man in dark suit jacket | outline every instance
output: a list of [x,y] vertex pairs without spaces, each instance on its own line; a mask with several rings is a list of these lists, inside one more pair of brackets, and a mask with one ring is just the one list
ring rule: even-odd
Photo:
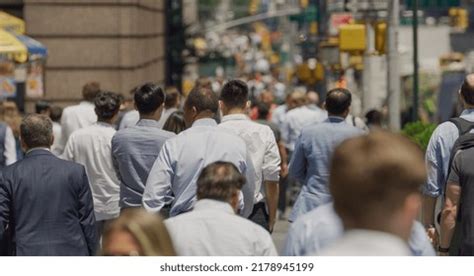
[[94,214],[93,201],[86,172],[83,166],[72,162],[62,160],[54,156],[49,150],[53,142],[52,123],[50,119],[43,115],[30,115],[25,118],[20,126],[22,146],[26,153],[24,159],[3,169],[0,173],[0,240],[5,240],[7,225],[10,233],[9,241],[10,255],[51,255],[55,256],[66,255],[80,256],[85,255],[95,255],[98,245],[98,236]]

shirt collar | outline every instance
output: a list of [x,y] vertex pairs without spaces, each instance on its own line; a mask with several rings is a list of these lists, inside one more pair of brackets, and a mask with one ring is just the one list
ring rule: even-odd
[[195,121],[192,125],[192,127],[201,126],[209,126],[213,127],[218,125],[217,124],[215,120],[211,118],[206,118],[202,119],[199,119]]
[[226,115],[222,117],[222,122],[224,122],[234,120],[249,120],[248,116],[247,116],[244,114],[229,114],[231,115]]
[[96,125],[104,127],[108,127],[115,128],[114,126],[108,123],[102,122],[98,122],[100,121],[96,122]]
[[327,121],[333,123],[339,123],[344,121],[346,120],[342,117],[336,116],[328,116],[328,117]]
[[91,106],[92,104],[92,106],[95,105],[91,102],[87,101],[82,101],[78,104],[81,105],[87,105]]
[[396,252],[400,255],[410,255],[410,250],[409,250],[407,242],[395,235],[386,232],[364,229],[352,229],[347,231],[345,235],[347,238],[361,240],[371,241],[371,243],[377,244],[382,246],[385,248],[391,248],[392,252]]
[[137,123],[136,125],[139,126],[150,127],[154,127],[161,128],[160,123],[159,125],[158,121],[150,119],[140,119]]
[[42,151],[46,151],[50,152],[50,149],[46,147],[38,147],[30,149],[25,153],[28,154],[32,152],[41,150]]
[[461,114],[461,116],[472,115],[474,115],[474,109],[465,109]]
[[233,209],[229,203],[222,201],[215,200],[211,199],[201,199],[196,202],[193,209],[196,210],[209,210],[220,211],[231,214],[235,214],[234,210]]

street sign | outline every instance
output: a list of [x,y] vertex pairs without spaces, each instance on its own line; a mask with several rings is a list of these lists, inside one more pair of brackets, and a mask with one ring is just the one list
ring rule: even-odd
[[354,12],[361,11],[378,11],[387,10],[389,5],[389,0],[349,0],[351,1],[347,1],[346,8],[345,6],[346,9]]

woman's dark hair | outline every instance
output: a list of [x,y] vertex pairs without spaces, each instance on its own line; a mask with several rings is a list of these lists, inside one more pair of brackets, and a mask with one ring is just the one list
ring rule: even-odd
[[169,131],[178,134],[184,130],[186,129],[186,127],[184,119],[184,113],[181,111],[174,111],[168,118],[165,123],[163,127],[163,130]]

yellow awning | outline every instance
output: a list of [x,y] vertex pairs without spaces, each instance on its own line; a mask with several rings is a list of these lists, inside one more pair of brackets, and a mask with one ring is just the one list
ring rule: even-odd
[[25,24],[24,20],[21,19],[11,15],[2,11],[0,11],[0,28],[4,29],[20,34],[24,34],[25,32]]
[[6,55],[15,59],[15,61],[22,63],[27,61],[28,55],[28,51],[25,45],[24,45],[12,34],[4,30],[0,29],[0,55]]

